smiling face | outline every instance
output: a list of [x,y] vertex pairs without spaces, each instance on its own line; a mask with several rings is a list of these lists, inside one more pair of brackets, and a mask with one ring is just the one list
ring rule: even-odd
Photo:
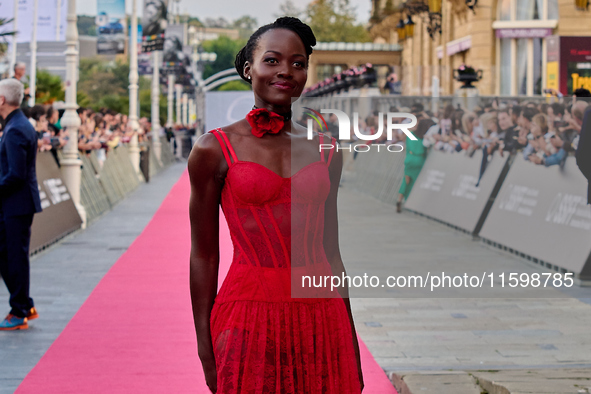
[[304,44],[297,34],[287,29],[277,28],[268,31],[261,36],[256,49],[253,54],[252,62],[246,62],[244,69],[244,75],[251,78],[253,91],[255,96],[255,105],[260,108],[265,108],[278,112],[287,112],[291,109],[292,98],[300,97],[307,79],[307,69],[308,63]]

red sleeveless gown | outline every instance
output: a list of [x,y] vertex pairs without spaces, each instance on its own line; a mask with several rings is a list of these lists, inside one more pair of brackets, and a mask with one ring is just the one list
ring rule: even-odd
[[[285,394],[360,394],[360,386],[349,318],[342,298],[330,293],[327,298],[291,298],[291,269],[330,273],[330,267],[323,248],[324,206],[330,190],[329,165],[334,148],[330,150],[327,162],[322,149],[320,160],[306,166],[289,178],[284,178],[260,164],[238,159],[224,132],[220,129],[211,131],[219,141],[229,166],[221,196],[221,206],[228,224],[234,249],[232,264],[215,300],[210,320],[214,352],[217,366],[218,394]],[[334,137],[330,143],[335,146]]]

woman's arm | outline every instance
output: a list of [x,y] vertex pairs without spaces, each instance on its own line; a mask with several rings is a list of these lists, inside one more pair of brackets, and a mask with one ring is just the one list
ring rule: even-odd
[[211,312],[217,292],[219,259],[219,207],[223,183],[220,173],[220,167],[223,160],[221,149],[213,134],[205,134],[198,139],[189,157],[188,166],[191,188],[190,206],[191,238],[190,271],[190,289],[198,348],[198,354],[204,370],[206,382],[213,394],[217,391],[217,373],[210,327]]
[[[346,273],[341,257],[338,236],[338,222],[337,201],[338,191],[342,173],[343,159],[341,151],[334,151],[329,170],[331,186],[329,195],[325,204],[325,225],[323,239],[324,248],[327,258],[331,265],[332,271],[332,275],[340,277]],[[362,389],[364,385],[361,367],[359,347],[356,331],[352,315],[348,289],[345,285],[338,288],[339,293],[343,299],[348,313],[351,327],[353,343],[357,361],[359,377]],[[337,141],[335,148],[340,146]]]

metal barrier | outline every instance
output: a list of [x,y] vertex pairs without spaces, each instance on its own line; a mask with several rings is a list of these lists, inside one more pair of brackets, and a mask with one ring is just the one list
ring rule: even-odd
[[404,174],[404,167],[405,153],[401,152],[397,153],[384,151],[370,150],[366,152],[359,152],[354,159],[352,166],[353,173],[347,178],[346,183],[354,189],[371,196],[385,203],[394,204],[398,195],[398,190],[401,184]]
[[87,222],[91,222],[100,216],[111,208],[108,198],[104,189],[100,183],[98,177],[90,160],[86,155],[82,155],[81,159],[83,163],[82,168],[81,193],[81,203],[85,209],[87,218]]

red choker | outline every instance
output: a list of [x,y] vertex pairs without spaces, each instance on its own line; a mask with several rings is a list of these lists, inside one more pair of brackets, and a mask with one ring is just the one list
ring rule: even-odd
[[255,107],[247,114],[246,119],[251,127],[251,131],[253,135],[260,138],[266,133],[273,134],[277,134],[284,126],[286,119],[285,115],[281,115],[263,108],[257,108]]

